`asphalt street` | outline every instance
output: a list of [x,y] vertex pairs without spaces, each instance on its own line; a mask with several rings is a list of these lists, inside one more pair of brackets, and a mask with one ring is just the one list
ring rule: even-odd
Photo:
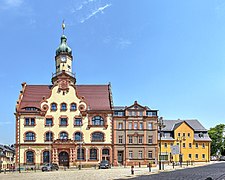
[[225,162],[221,162],[223,163],[219,163],[203,166],[199,167],[182,169],[174,171],[165,172],[161,172],[157,174],[146,175],[137,177],[135,178],[131,178],[131,180],[204,180],[210,177],[214,180],[225,180]]

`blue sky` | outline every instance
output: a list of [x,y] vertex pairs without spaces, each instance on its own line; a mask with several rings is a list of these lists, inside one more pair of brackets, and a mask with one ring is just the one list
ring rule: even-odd
[[51,84],[51,76],[55,71],[54,61],[55,51],[60,42],[62,20],[65,19],[66,25],[65,33],[68,39],[68,43],[72,49],[74,58],[73,70],[76,74],[78,84],[103,84],[112,83],[113,96],[115,105],[130,105],[136,100],[141,104],[159,110],[159,115],[167,119],[198,119],[207,129],[221,123],[225,123],[225,2],[221,0],[191,0],[187,1],[163,0],[75,0],[62,1],[58,0],[39,1],[31,0],[0,0],[0,37],[1,41],[0,50],[1,56],[0,60],[1,64],[0,79],[2,86],[0,93],[1,108],[0,115],[0,143],[6,144],[15,143],[15,119],[14,115],[16,101],[18,97],[22,82],[29,84]]

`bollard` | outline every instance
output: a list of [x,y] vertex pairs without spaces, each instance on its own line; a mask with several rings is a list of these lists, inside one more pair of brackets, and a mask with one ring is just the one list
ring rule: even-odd
[[151,172],[151,163],[149,163],[149,172]]
[[4,174],[6,174],[6,169],[4,169]]
[[173,160],[172,164],[173,166],[173,170],[175,165],[174,161]]
[[139,169],[141,167],[141,163],[139,161]]
[[188,160],[187,162],[187,167],[188,165]]
[[131,174],[134,175],[134,166],[132,164],[131,169]]

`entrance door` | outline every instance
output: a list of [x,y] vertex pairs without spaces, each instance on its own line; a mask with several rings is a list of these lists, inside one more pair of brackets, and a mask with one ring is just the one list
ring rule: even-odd
[[63,151],[64,152],[60,152],[59,157],[59,166],[65,166],[69,167],[69,156],[67,152]]
[[123,151],[118,151],[118,164],[119,162],[122,166],[123,164]]

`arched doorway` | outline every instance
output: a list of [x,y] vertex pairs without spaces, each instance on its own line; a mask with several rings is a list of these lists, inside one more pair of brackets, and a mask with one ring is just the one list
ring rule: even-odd
[[69,167],[69,154],[67,152],[63,151],[59,153],[59,166],[65,166]]

